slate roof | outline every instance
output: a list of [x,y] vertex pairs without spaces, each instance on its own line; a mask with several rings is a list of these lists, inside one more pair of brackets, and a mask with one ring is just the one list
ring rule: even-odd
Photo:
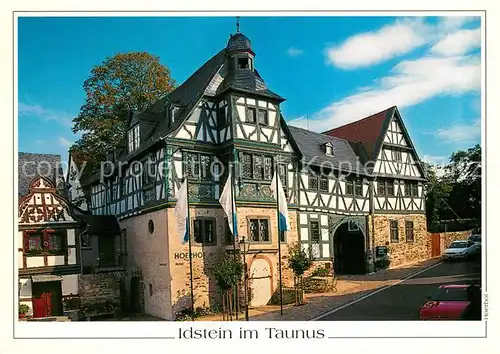
[[[366,153],[363,160],[364,163],[371,161],[375,161],[382,142],[387,125],[396,110],[396,105],[385,110],[351,123],[325,132],[323,134],[344,139],[350,142],[355,143],[356,149],[364,149]],[[360,152],[361,156],[364,153]]]
[[61,156],[53,154],[40,154],[19,152],[18,157],[18,196],[20,197],[29,194],[29,186],[31,181],[38,176],[46,177],[48,179],[57,187],[58,178],[64,179],[63,171],[61,163]]
[[243,33],[237,32],[239,33],[233,34],[231,35],[228,41],[227,47],[226,47],[228,51],[236,51],[247,50],[251,51],[251,42]]
[[[319,166],[323,166],[326,168],[332,167],[338,170],[343,170],[354,173],[364,174],[369,174],[363,167],[358,158],[353,148],[349,142],[343,139],[322,134],[313,132],[300,128],[292,126],[287,127],[303,158],[312,165]],[[332,143],[334,155],[329,157],[321,148],[327,142]]]
[[112,215],[87,215],[81,214],[77,216],[80,220],[86,224],[86,230],[89,235],[95,234],[102,235],[116,235],[121,233],[121,229],[118,222],[116,216]]

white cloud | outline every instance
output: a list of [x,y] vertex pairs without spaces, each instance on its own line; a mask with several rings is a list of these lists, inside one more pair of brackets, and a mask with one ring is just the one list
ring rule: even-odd
[[472,125],[461,124],[439,129],[436,131],[436,135],[441,141],[450,143],[461,142],[469,142],[474,141],[481,137],[481,120],[477,118]]
[[472,21],[480,19],[480,17],[466,16],[448,16],[440,18],[440,21],[439,26],[442,30],[446,31],[451,30],[455,30],[459,28]]
[[[312,115],[309,121],[310,129],[319,132],[352,122],[397,104],[398,108],[412,106],[439,95],[457,95],[476,90],[480,90],[481,78],[480,60],[476,57],[461,57],[439,58],[427,56],[419,59],[403,61],[398,64],[392,69],[391,74],[377,81],[375,85],[357,92],[338,101]],[[292,119],[288,124],[295,125],[296,121]]]
[[449,157],[447,156],[440,156],[428,155],[424,155],[421,159],[422,161],[432,165],[437,165],[442,166],[446,165],[449,161]]
[[18,108],[19,116],[35,116],[39,118],[44,121],[55,121],[67,127],[71,127],[73,123],[72,124],[73,115],[65,112],[57,111],[43,107],[39,105],[35,105],[25,104],[20,101]]
[[69,147],[74,143],[69,140],[63,137],[59,137],[59,142],[61,146],[65,147]]
[[43,140],[36,140],[35,143],[38,144],[43,144],[46,142]]
[[290,57],[294,57],[302,55],[305,52],[302,50],[294,47],[290,47],[286,52]]
[[362,33],[351,37],[338,46],[329,47],[325,50],[328,62],[343,69],[353,69],[368,66],[382,62],[394,57],[404,54],[426,43],[429,32],[429,26],[424,23],[422,19],[407,19],[397,21],[393,24],[385,26],[376,31]]
[[464,54],[468,52],[481,46],[481,28],[475,29],[468,29],[462,30],[449,34],[442,39],[433,46],[430,51],[433,53],[442,55],[449,56]]

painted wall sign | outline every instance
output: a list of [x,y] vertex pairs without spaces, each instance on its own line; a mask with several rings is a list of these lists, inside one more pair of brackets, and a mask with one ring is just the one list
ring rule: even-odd
[[[189,259],[189,252],[177,252],[172,255],[174,255],[174,259],[183,259],[181,260],[187,259],[185,260]],[[205,256],[205,252],[192,252],[191,255],[192,259],[200,258],[204,258]]]

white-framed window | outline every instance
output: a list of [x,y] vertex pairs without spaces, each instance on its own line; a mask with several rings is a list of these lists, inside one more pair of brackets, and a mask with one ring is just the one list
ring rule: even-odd
[[326,143],[325,146],[325,153],[327,156],[331,156],[335,155],[333,153],[333,145],[330,143]]
[[128,133],[128,144],[129,152],[131,152],[139,148],[140,138],[140,129],[139,125],[136,125],[135,127],[131,129]]

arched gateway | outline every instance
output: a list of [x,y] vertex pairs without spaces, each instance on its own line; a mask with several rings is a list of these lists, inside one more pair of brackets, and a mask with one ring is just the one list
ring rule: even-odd
[[365,238],[363,233],[359,227],[355,223],[350,226],[349,221],[341,224],[336,230],[333,237],[334,255],[334,269],[337,274],[362,274],[366,272],[365,262]]

